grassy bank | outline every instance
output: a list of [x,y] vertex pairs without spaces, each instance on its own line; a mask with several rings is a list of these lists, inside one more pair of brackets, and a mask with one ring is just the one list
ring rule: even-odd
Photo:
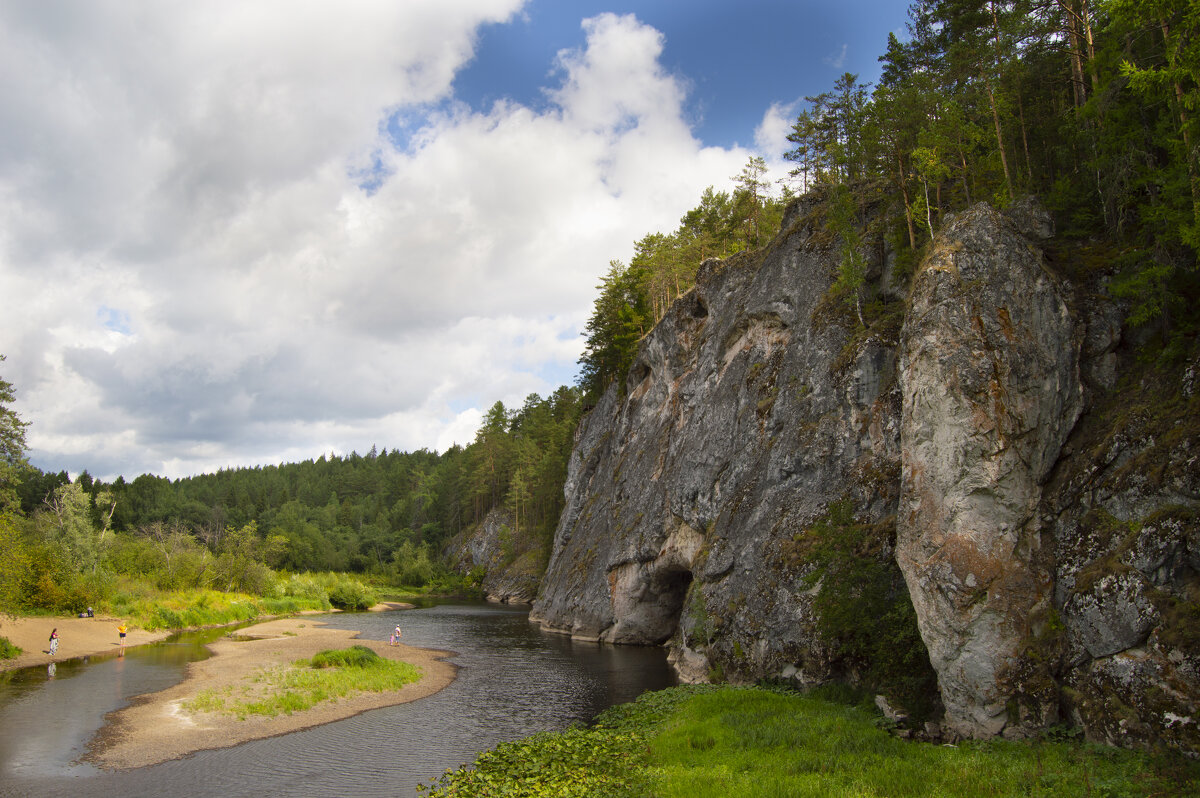
[[730,795],[785,796],[1094,796],[1123,797],[1194,794],[1200,782],[1198,766],[1170,756],[1157,757],[1074,742],[1042,740],[1030,743],[994,741],[942,746],[900,740],[881,729],[870,711],[805,696],[753,688],[685,687],[644,695],[637,702],[610,709],[591,726],[505,744],[480,756],[473,768],[449,772],[424,790],[438,798],[484,796],[586,796],[678,798],[725,798]]
[[118,593],[103,610],[147,630],[181,629],[230,624],[270,616],[291,614],[306,610],[329,610],[330,606],[328,599],[292,596],[267,597],[207,590],[187,590],[165,593],[157,591],[144,593],[126,592]]
[[194,712],[214,712],[244,719],[252,715],[274,716],[307,710],[320,703],[335,700],[364,692],[376,693],[397,690],[420,679],[421,670],[410,663],[385,659],[365,646],[356,645],[347,649],[323,651],[306,660],[299,660],[286,667],[265,669],[254,675],[247,684],[222,690],[203,690],[195,699],[184,702],[183,709]]

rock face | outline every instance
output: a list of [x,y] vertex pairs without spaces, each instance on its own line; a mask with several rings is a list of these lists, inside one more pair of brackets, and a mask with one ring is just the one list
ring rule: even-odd
[[[815,632],[814,591],[804,578],[813,571],[795,539],[834,502],[849,494],[867,523],[894,517],[899,471],[899,402],[893,342],[867,340],[852,347],[845,325],[812,323],[815,315],[845,312],[849,306],[819,307],[831,281],[832,241],[813,232],[818,223],[799,206],[768,257],[705,262],[694,290],[677,302],[644,342],[622,393],[614,386],[583,421],[569,468],[566,497],[549,566],[532,617],[549,629],[614,643],[671,644],[671,658],[684,679],[702,680],[716,674],[739,681],[787,675],[812,684],[843,675],[828,645]],[[881,248],[874,248],[872,269],[877,278],[884,268]]]
[[[964,211],[942,229],[904,296],[905,276],[869,225],[863,236],[869,299],[876,299],[862,329],[853,304],[831,291],[840,255],[817,200],[803,199],[791,208],[781,234],[764,252],[703,265],[696,284],[643,341],[626,383],[610,389],[580,425],[565,488],[566,504],[531,618],[550,630],[615,643],[666,645],[681,677],[692,680],[789,679],[805,685],[842,679],[874,688],[911,715],[922,688],[939,700],[950,736],[1025,736],[1060,720],[1081,725],[1091,739],[1126,744],[1167,743],[1191,752],[1200,750],[1200,400],[1195,393],[1200,357],[1187,369],[1129,380],[1134,360],[1120,350],[1120,313],[1096,287],[1062,280],[1069,263],[1048,263],[1042,248],[1053,227],[1035,202],[1021,201],[1003,215],[983,204]],[[928,705],[913,720],[931,719]]]
[[455,569],[464,574],[482,574],[479,585],[489,601],[500,603],[530,603],[537,594],[539,581],[537,575],[544,561],[541,551],[534,543],[512,532],[513,522],[506,512],[494,510],[488,513],[481,524],[465,531],[451,540],[443,553]]
[[[1045,268],[1040,252],[1031,248],[1012,224],[987,206],[977,206],[952,221],[916,276],[901,342],[900,368],[902,391],[901,443],[903,460],[897,559],[905,575],[933,666],[938,673],[948,726],[959,734],[975,737],[1040,728],[1057,719],[1057,695],[1040,675],[1007,673],[1050,616],[1053,579],[1052,541],[1044,533],[1038,512],[1044,483],[1083,407],[1083,391],[1079,373],[1080,340],[1063,292]],[[1009,716],[1014,695],[1024,703],[1017,719]]]

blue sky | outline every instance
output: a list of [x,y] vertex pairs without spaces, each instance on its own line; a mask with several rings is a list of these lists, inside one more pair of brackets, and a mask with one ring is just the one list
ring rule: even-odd
[[546,0],[360,0],[335,4],[301,0],[163,0],[153,3],[0,0],[0,153],[0,350],[4,379],[14,384],[35,465],[111,478],[149,473],[171,476],[379,448],[440,449],[472,440],[483,412],[498,399],[513,407],[573,379],[598,279],[646,233],[672,230],[709,184],[726,190],[749,156],[762,155],[777,179],[786,173],[784,136],[804,96],[827,90],[844,70],[874,80],[889,31],[903,31],[907,5],[900,2],[553,2]]
[[666,36],[661,65],[687,83],[690,94],[688,110],[694,133],[706,144],[725,147],[754,145],[754,131],[765,110],[775,103],[788,105],[831,88],[834,79],[847,70],[872,81],[879,73],[878,56],[885,51],[888,31],[903,35],[907,4],[896,0],[851,0],[835,3],[800,0],[744,0],[737,2],[714,0],[650,0],[616,3],[533,0],[514,19],[481,28],[475,58],[455,79],[455,97],[481,110],[505,97],[536,108],[546,102],[542,92],[559,49],[580,46],[585,38],[579,20],[605,12],[632,14]]

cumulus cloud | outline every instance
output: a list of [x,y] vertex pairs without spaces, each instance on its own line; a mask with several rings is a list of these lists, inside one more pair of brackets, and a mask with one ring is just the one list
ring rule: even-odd
[[748,153],[701,146],[685,124],[685,90],[660,64],[663,36],[630,16],[603,15],[584,21],[585,46],[561,52],[541,111],[509,102],[474,111],[453,100],[453,75],[470,60],[479,26],[509,19],[521,9],[519,0],[408,1],[404,3],[0,3],[0,68],[15,78],[0,85],[0,293],[10,300],[0,323],[5,379],[15,383],[35,462],[47,467],[131,477],[146,472],[176,476],[233,465],[287,461],[370,446],[439,448],[470,441],[485,406],[555,389],[554,377],[572,373],[599,274],[645,232],[672,229],[707,184],[725,185]]
[[755,146],[758,152],[766,154],[764,158],[770,174],[776,176],[776,180],[783,182],[798,191],[803,188],[797,179],[788,177],[788,173],[795,167],[795,163],[786,160],[782,155],[795,147],[787,138],[791,132],[800,109],[800,101],[787,104],[774,103],[765,111],[763,117],[755,130]]

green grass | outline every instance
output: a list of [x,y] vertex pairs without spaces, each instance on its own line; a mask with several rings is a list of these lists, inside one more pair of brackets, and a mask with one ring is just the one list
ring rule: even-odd
[[[599,795],[665,798],[724,798],[731,795],[796,798],[800,796],[1080,796],[1116,798],[1193,794],[1200,783],[1200,766],[1177,757],[1158,757],[1072,742],[976,742],[945,746],[901,740],[878,727],[874,716],[863,709],[794,694],[751,688],[677,688],[645,695],[635,703],[604,712],[593,728],[543,735],[504,745],[482,755],[473,767],[447,773],[428,789],[434,797]],[[590,746],[600,754],[584,757]]]
[[0,659],[10,659],[19,656],[23,651],[21,648],[15,645],[5,637],[0,636]]
[[327,610],[331,607],[326,599],[289,596],[275,598],[200,589],[185,590],[163,593],[158,591],[129,589],[116,594],[105,609],[114,615],[127,620],[132,624],[148,630],[195,628],[221,625],[252,620],[265,616],[287,615],[306,610]]
[[193,712],[213,712],[234,716],[243,720],[253,715],[275,716],[303,711],[323,702],[349,697],[360,693],[394,691],[421,678],[421,669],[409,663],[385,659],[366,646],[357,645],[347,649],[321,651],[309,660],[297,660],[289,666],[265,669],[254,675],[249,683],[237,688],[203,690],[193,699],[183,702],[183,709]]

